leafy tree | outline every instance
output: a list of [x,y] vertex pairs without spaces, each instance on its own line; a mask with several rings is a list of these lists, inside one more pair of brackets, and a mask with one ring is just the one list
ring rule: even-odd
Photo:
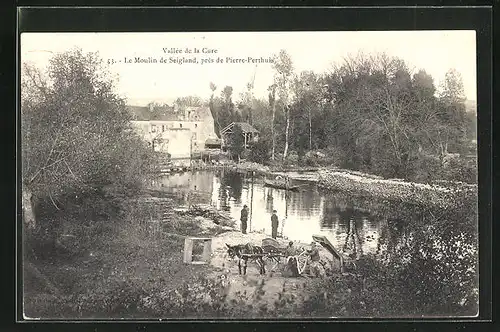
[[210,86],[212,93],[209,104],[211,111],[213,118],[214,116],[215,130],[216,134],[220,139],[220,131],[232,122],[236,122],[241,120],[240,114],[235,110],[235,106],[232,99],[233,88],[230,86],[225,86],[221,93],[220,97],[215,97],[214,94],[216,87],[212,82]]
[[[339,145],[346,155],[350,154],[350,160],[345,164],[350,167],[376,167],[385,172],[389,176],[397,176],[404,174],[413,157],[414,151],[413,146],[414,142],[410,115],[414,109],[414,100],[411,93],[411,76],[409,70],[402,60],[382,55],[375,57],[368,57],[360,54],[356,57],[347,57],[342,66],[336,68],[329,81],[334,84],[334,90],[330,92],[335,100],[335,110],[330,117],[335,117],[329,121],[335,124],[332,133],[335,138],[332,143]],[[381,149],[386,146],[390,149]]]
[[255,162],[264,164],[265,163],[269,160],[269,156],[271,145],[269,137],[266,136],[261,134],[258,141],[252,144],[250,152],[249,157],[250,160]]
[[233,157],[237,157],[238,161],[240,160],[241,156],[241,155],[245,149],[244,142],[244,138],[243,133],[239,125],[234,125],[232,128],[232,132],[230,136],[229,149]]
[[133,130],[130,125],[130,115],[125,106],[124,100],[114,93],[113,81],[102,60],[94,53],[83,53],[79,48],[54,56],[50,61],[46,75],[41,70],[27,64],[22,66],[21,105],[21,119],[23,211],[29,226],[36,226],[35,207],[39,203],[47,202],[60,211],[66,198],[80,195],[107,195],[113,197],[130,194],[139,189],[147,178],[155,159],[153,153]]
[[307,117],[308,134],[304,135],[302,130],[301,134],[293,136],[298,137],[301,142],[297,144],[300,150],[303,150],[304,145],[303,139],[304,136],[308,137],[308,149],[312,150],[312,136],[313,132],[312,127],[313,111],[319,109],[323,90],[322,83],[319,77],[313,71],[304,71],[297,77],[295,77],[293,87],[296,98],[296,101],[293,106],[294,109],[298,110],[295,115],[294,121],[299,130],[304,127],[301,122],[304,118],[304,112]]
[[276,91],[277,85],[274,83],[268,88],[269,92],[269,98],[268,96],[269,104],[270,106],[272,111],[271,132],[272,141],[271,154],[271,160],[275,160],[275,147],[276,143],[275,130],[276,106]]
[[466,125],[467,121],[466,116],[465,100],[463,88],[463,82],[460,73],[454,69],[450,69],[446,74],[442,84],[438,102],[435,105],[431,112],[430,121],[431,126],[428,129],[428,138],[438,155],[442,165],[444,166],[445,158],[450,151],[457,152],[461,152],[462,147],[466,144]]
[[203,99],[197,96],[186,96],[184,97],[178,97],[175,102],[179,107],[198,107],[203,105],[204,104]]
[[435,94],[436,90],[432,76],[426,73],[425,70],[421,70],[413,75],[412,81],[412,85],[415,95],[418,100],[428,101],[433,99]]
[[215,132],[217,136],[217,137],[221,137],[220,133],[221,127],[219,120],[218,108],[219,109],[218,105],[216,105],[216,101],[214,97],[214,94],[217,88],[217,86],[212,82],[210,82],[209,87],[212,92],[210,97],[209,106],[215,125]]
[[221,130],[232,122],[236,122],[240,120],[236,111],[235,106],[232,99],[233,88],[230,86],[225,86],[221,93],[222,101],[222,106],[219,115],[219,122],[221,126]]
[[286,120],[285,139],[285,146],[283,156],[285,159],[288,153],[289,143],[290,119],[290,104],[291,84],[293,73],[293,64],[292,60],[290,56],[285,50],[281,50],[278,55],[274,55],[273,68],[275,71],[275,81],[278,95],[281,101]]
[[445,78],[441,85],[440,98],[445,102],[449,104],[453,104],[455,103],[459,104],[464,103],[465,99],[463,81],[461,74],[455,69],[453,68],[449,69],[445,75]]
[[240,102],[238,108],[241,113],[241,118],[248,123],[253,124],[253,115],[252,113],[253,109],[253,105],[255,101],[254,93],[253,93],[255,77],[257,68],[257,64],[255,70],[255,71],[253,76],[247,84],[246,87],[246,91],[240,94]]

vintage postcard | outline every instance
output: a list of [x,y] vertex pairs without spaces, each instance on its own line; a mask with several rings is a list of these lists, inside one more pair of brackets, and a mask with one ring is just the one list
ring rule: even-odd
[[476,115],[476,36],[474,31],[414,31],[101,33],[23,33],[20,37],[20,66],[23,241],[22,266],[23,315],[25,319],[172,319],[403,318],[476,317],[479,309],[477,146]]

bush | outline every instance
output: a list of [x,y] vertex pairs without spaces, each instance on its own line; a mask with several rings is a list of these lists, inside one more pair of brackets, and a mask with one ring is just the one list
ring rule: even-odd
[[75,251],[86,249],[95,237],[103,232],[106,223],[123,218],[127,207],[129,197],[138,193],[158,163],[157,156],[131,128],[131,117],[122,99],[113,92],[113,86],[102,60],[94,53],[85,54],[77,49],[55,55],[50,61],[45,78],[43,71],[27,65],[23,65],[22,76],[21,132],[23,147],[23,192],[34,198],[34,213],[39,224],[30,237],[31,252],[36,251],[37,241],[43,246],[52,243],[61,245],[61,235],[70,234],[74,242],[67,246]]
[[248,158],[251,161],[259,163],[264,164],[269,161],[270,155],[271,146],[269,142],[266,139],[262,138],[257,142],[255,143],[251,146],[250,151]]
[[307,152],[301,159],[304,164],[308,166],[339,166],[343,157],[339,150],[330,148],[330,149],[311,151]]
[[443,172],[443,179],[445,180],[466,182],[467,183],[477,183],[477,166],[475,160],[467,160],[464,158],[452,158],[446,162]]
[[[462,315],[475,315],[477,308],[477,281],[462,274],[467,269],[466,264],[447,267],[447,260],[438,261],[416,255],[406,264],[400,264],[401,257],[394,257],[393,261],[387,264],[383,264],[375,258],[370,256],[366,256],[356,263],[356,274],[345,274],[318,281],[312,285],[312,294],[304,304],[304,312],[308,312],[313,316],[324,316],[329,317],[333,315],[343,317],[408,317]],[[454,280],[446,278],[452,275],[459,278]],[[450,273],[442,272],[442,268],[447,268]]]
[[438,178],[442,178],[441,171],[442,171],[441,164],[438,158],[431,156],[424,155],[420,155],[410,166],[406,175],[406,178],[411,181],[422,183],[430,183]]
[[298,155],[296,151],[290,151],[287,156],[283,163],[284,166],[297,166],[299,159]]
[[317,157],[313,153],[309,152],[303,157],[303,163],[304,161],[305,165],[314,167],[319,165],[319,162]]
[[462,157],[457,157],[447,158],[443,166],[438,157],[425,155],[420,155],[411,165],[406,176],[408,180],[417,182],[428,183],[434,182],[439,180],[464,182],[473,184],[477,183],[477,166],[475,160],[468,160]]

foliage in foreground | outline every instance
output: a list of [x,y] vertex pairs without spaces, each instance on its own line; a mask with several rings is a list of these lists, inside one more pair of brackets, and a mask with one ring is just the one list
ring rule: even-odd
[[[278,301],[271,303],[262,300],[263,284],[258,285],[253,292],[230,294],[226,276],[221,272],[218,279],[201,275],[173,288],[169,286],[174,280],[170,276],[151,280],[137,278],[111,279],[102,283],[95,289],[86,289],[81,292],[72,292],[57,296],[39,293],[29,297],[29,304],[40,316],[51,317],[58,314],[62,317],[88,318],[103,317],[206,318],[229,318],[346,317],[391,317],[470,316],[476,314],[478,301],[477,256],[477,214],[471,206],[457,207],[455,213],[409,206],[402,209],[400,205],[387,202],[380,205],[383,209],[370,205],[383,220],[376,256],[366,255],[355,263],[355,270],[349,273],[309,281],[303,293],[307,293],[305,300],[299,300],[295,293],[282,289],[278,295]],[[165,237],[166,242],[160,246],[169,252],[178,252],[182,246],[181,241]],[[123,244],[123,248],[135,246],[135,232],[127,232]],[[167,270],[175,275],[177,269],[175,264],[169,264]],[[195,225],[189,220],[186,225],[188,231]],[[183,228],[183,224],[175,224],[173,229]],[[147,248],[148,258],[153,253]]]
[[[371,210],[376,217],[382,220],[377,249],[374,254],[363,256],[356,264],[356,274],[347,278],[337,277],[319,282],[312,302],[306,302],[307,310],[323,315],[341,313],[348,316],[357,316],[361,315],[379,317],[402,316],[440,316],[455,315],[472,316],[477,313],[478,303],[478,237],[477,208],[473,201],[462,201],[451,210],[445,211],[441,209],[383,201],[375,203],[373,197],[366,197],[365,201],[357,202],[362,206]],[[339,197],[335,194],[337,200],[353,201],[353,197],[343,194]],[[349,289],[347,298],[338,295],[340,289]]]
[[142,189],[157,160],[153,152],[131,128],[130,115],[125,107],[125,102],[114,91],[114,82],[102,60],[95,53],[84,53],[77,49],[54,55],[45,71],[27,63],[22,66],[21,113],[22,171],[22,189],[28,200],[23,201],[23,209],[28,209],[31,202],[35,228],[27,231],[28,242],[61,242],[67,237],[77,239],[95,236],[113,221],[121,218],[130,198]]

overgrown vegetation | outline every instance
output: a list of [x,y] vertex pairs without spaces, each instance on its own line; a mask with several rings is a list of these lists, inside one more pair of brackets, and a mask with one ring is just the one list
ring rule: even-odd
[[[472,204],[458,204],[450,211],[410,205],[382,201],[376,205],[372,205],[374,214],[387,222],[382,223],[381,235],[375,255],[366,255],[356,262],[356,274],[346,278],[340,277],[320,281],[311,300],[305,303],[306,310],[319,315],[394,317],[444,316],[449,315],[472,316],[478,313],[478,290],[477,211]],[[338,199],[354,200],[353,196]]]
[[156,156],[134,132],[130,126],[130,116],[125,107],[125,102],[114,92],[113,81],[101,59],[94,53],[84,54],[79,48],[53,56],[47,69],[43,70],[26,63],[22,66],[21,108],[22,175],[25,277],[49,281],[37,267],[63,258],[68,260],[77,259],[95,249],[96,243],[105,238],[114,236],[129,212],[129,200],[140,192],[156,164]]
[[[122,210],[125,197],[135,195],[141,188],[155,164],[155,157],[152,152],[130,127],[130,115],[126,109],[124,101],[113,92],[113,82],[102,61],[95,53],[84,54],[78,49],[53,56],[46,72],[24,63],[22,73],[21,131],[23,161],[22,176],[23,193],[31,204],[22,205],[26,209],[30,207],[41,209],[52,205],[54,211],[47,211],[48,214],[81,211],[80,216],[86,216],[88,223],[93,219],[109,220],[112,215]],[[33,215],[26,213],[25,217],[32,219]],[[37,222],[29,224],[37,227]]]

